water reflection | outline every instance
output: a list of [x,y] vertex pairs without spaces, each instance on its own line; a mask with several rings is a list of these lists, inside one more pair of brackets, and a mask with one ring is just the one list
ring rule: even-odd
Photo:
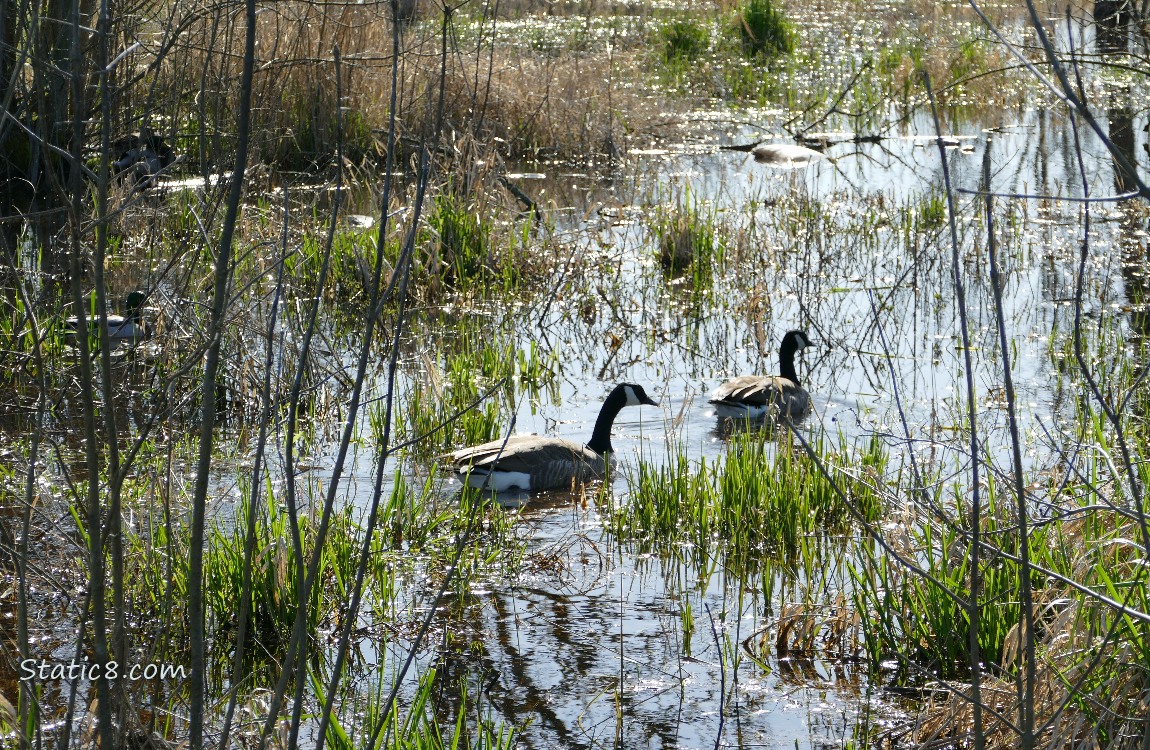
[[[1147,314],[1147,216],[1142,206],[1135,202],[1123,202],[1116,207],[1120,229],[1118,233],[1119,261],[1125,288],[1125,298],[1130,314],[1130,324],[1136,339],[1144,343],[1150,332],[1150,318]],[[1113,146],[1112,158],[1115,193],[1126,194],[1139,190],[1138,164],[1140,155],[1137,140],[1134,99],[1138,95],[1130,80],[1104,80],[1108,136]],[[1131,11],[1127,1],[1099,0],[1094,9],[1098,52],[1109,57],[1126,53],[1133,28]],[[1141,151],[1150,157],[1150,141],[1142,145]]]
[[1098,52],[1102,54],[1113,54],[1126,52],[1128,48],[1128,40],[1132,17],[1130,6],[1131,0],[1095,0],[1093,14],[1095,23],[1096,43]]

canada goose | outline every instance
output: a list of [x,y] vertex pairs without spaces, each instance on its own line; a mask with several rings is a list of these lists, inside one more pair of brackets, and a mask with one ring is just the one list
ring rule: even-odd
[[801,385],[795,370],[794,354],[812,344],[804,331],[792,330],[784,335],[780,348],[780,376],[740,376],[724,382],[711,395],[709,402],[715,405],[717,415],[721,418],[748,419],[761,419],[772,411],[784,417],[797,417],[807,412],[810,405],[809,395]]
[[783,169],[796,169],[805,167],[824,158],[824,154],[806,147],[792,144],[759,144],[750,150],[756,162]]
[[461,449],[443,457],[461,475],[466,475],[468,485],[503,492],[513,488],[532,491],[569,487],[573,483],[582,483],[603,477],[612,450],[610,434],[613,423],[621,408],[643,404],[657,406],[657,402],[651,399],[640,385],[624,383],[616,386],[605,400],[598,416],[591,439],[584,445],[560,438],[541,436],[515,436]]
[[[137,290],[128,294],[125,303],[126,316],[111,314],[107,316],[110,339],[114,342],[125,341],[139,341],[147,336],[147,328],[140,320],[140,310],[146,298],[144,293]],[[74,334],[79,323],[78,317],[72,316],[65,320],[65,325],[70,334]],[[88,316],[87,321],[88,330],[93,332],[98,324],[98,317]]]
[[113,145],[114,153],[119,153],[119,158],[111,165],[114,176],[127,176],[135,183],[142,183],[154,177],[174,162],[175,156],[170,145],[160,136],[155,135],[147,128],[143,128],[138,136],[130,136],[120,139]]

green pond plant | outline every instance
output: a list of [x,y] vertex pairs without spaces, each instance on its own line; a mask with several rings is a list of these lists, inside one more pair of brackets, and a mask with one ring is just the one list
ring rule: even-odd
[[725,243],[719,218],[713,205],[694,196],[688,188],[674,202],[656,206],[649,222],[659,264],[666,275],[674,279],[688,282],[690,293],[697,297],[708,291],[713,285],[715,277],[725,258]]
[[747,0],[738,11],[735,22],[735,31],[742,42],[745,53],[749,55],[770,57],[790,54],[794,48],[794,31],[792,23],[778,10],[773,6],[771,0]]
[[680,445],[661,466],[641,460],[635,473],[628,475],[628,496],[609,507],[609,526],[618,537],[647,546],[658,540],[688,542],[702,553],[718,555],[736,570],[754,570],[765,561],[784,561],[795,558],[807,536],[850,530],[855,513],[868,520],[877,519],[883,508],[883,477],[887,458],[880,441],[872,441],[861,449],[849,449],[843,438],[832,452],[820,439],[817,450],[828,459],[846,490],[845,497],[837,493],[813,460],[781,434],[778,442],[766,440],[764,432],[736,431],[724,456],[716,461],[690,458]]
[[688,63],[698,58],[708,50],[710,43],[710,30],[701,22],[689,16],[673,20],[660,27],[658,35],[661,43],[664,62],[670,65]]
[[[272,13],[179,1],[72,21],[56,4],[6,3],[0,42],[0,98],[11,105],[0,146],[3,273],[0,480],[6,637],[12,659],[149,660],[188,668],[188,679],[142,683],[18,681],[0,707],[5,743],[20,747],[326,744],[340,748],[510,748],[557,729],[533,717],[552,701],[489,682],[494,655],[536,611],[499,609],[537,592],[562,602],[582,564],[595,584],[634,571],[667,579],[666,650],[684,671],[718,668],[717,721],[734,717],[748,669],[813,695],[827,687],[812,658],[851,675],[834,686],[845,703],[860,686],[919,697],[906,736],[842,729],[842,743],[1145,749],[1150,639],[1146,330],[1144,270],[1145,185],[1121,170],[1118,142],[1103,173],[1131,178],[1100,207],[1098,182],[1054,191],[1095,155],[1076,145],[1086,127],[1101,141],[1119,132],[1124,107],[1107,107],[1108,130],[1081,91],[1140,101],[1148,71],[1138,56],[1080,55],[1078,31],[1050,41],[1043,23],[1010,25],[1035,45],[1018,58],[965,11],[924,3],[818,9],[746,0],[737,8],[555,7],[546,22],[527,7],[483,4],[405,12],[385,4],[297,4]],[[841,351],[874,364],[874,328],[888,322],[961,391],[912,408],[899,438],[901,368],[862,394],[851,439],[806,424],[795,431],[715,430],[706,449],[677,438],[574,497],[517,509],[449,480],[430,461],[435,454],[500,437],[529,412],[543,424],[577,417],[559,395],[650,372],[684,395],[734,357],[753,358],[796,314],[830,329]],[[849,130],[859,141],[830,147],[866,155],[870,138],[920,135],[925,69],[941,80],[949,132],[978,126],[980,149],[1008,135],[1003,123],[1039,108],[1038,134],[1057,133],[1065,152],[1032,199],[990,209],[1000,180],[957,202],[946,169],[970,159],[965,151],[913,152],[944,172],[918,194],[859,185],[836,154],[833,186],[750,171],[747,189],[708,185],[626,205],[634,146],[677,139],[701,108],[737,125],[723,139]],[[609,703],[620,747],[633,741],[646,701],[635,700],[622,592],[605,627],[620,669],[560,670],[564,681],[597,680],[580,711]],[[138,190],[110,177],[109,143],[148,126],[169,134],[181,157],[162,184]],[[91,324],[134,288],[162,309],[153,341],[113,350]],[[1015,86],[1035,53],[1043,62],[1056,95]],[[537,523],[560,519],[568,546],[528,547]],[[1003,381],[1039,371],[1033,404]],[[508,196],[508,177],[523,167],[547,176]],[[1002,299],[1034,286],[1034,310],[1003,310]],[[379,224],[363,231],[339,220],[352,204]],[[83,309],[91,336],[67,337],[67,318]],[[960,336],[952,330],[968,298],[977,311]],[[837,387],[836,355],[815,374]],[[682,734],[663,743],[705,744]]]

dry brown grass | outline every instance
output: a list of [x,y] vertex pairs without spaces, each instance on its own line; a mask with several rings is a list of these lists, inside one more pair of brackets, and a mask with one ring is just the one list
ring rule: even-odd
[[[1043,589],[1035,606],[1037,631],[1034,696],[1035,726],[1046,728],[1037,736],[1038,747],[1053,749],[1086,748],[1143,749],[1143,737],[1150,728],[1150,665],[1142,661],[1147,627],[1121,618],[1112,608],[1085,598],[1070,587],[1055,582]],[[1100,571],[1114,581],[1139,580],[1140,550],[1132,541],[1138,534],[1133,521],[1099,537],[1087,522],[1073,522],[1063,525],[1065,542],[1075,552],[1072,578],[1102,592],[1108,589]],[[967,746],[974,729],[973,709],[968,699],[951,693],[926,703],[908,737],[918,747],[940,748]],[[1020,691],[1014,673],[987,678],[981,685],[984,708],[982,730],[988,750],[1016,748],[1019,742]],[[1022,670],[1021,628],[1017,625],[1008,633],[1002,668]]]
[[[482,149],[494,148],[504,156],[545,155],[576,161],[616,153],[627,128],[644,109],[643,97],[613,80],[613,70],[629,70],[635,63],[624,52],[614,58],[596,51],[567,50],[556,57],[524,47],[490,49],[490,40],[468,42],[458,27],[471,22],[464,19],[451,30],[446,58],[442,55],[441,8],[425,2],[415,14],[426,21],[401,25],[400,91],[397,96],[397,127],[401,153],[435,132],[441,76],[443,70],[444,104],[439,153],[458,155],[460,139],[467,135]],[[265,7],[258,16],[253,143],[256,160],[287,168],[312,169],[329,164],[337,142],[335,47],[340,48],[344,154],[350,164],[382,161],[391,95],[392,28],[390,3],[324,5],[292,1]],[[172,111],[186,153],[203,147],[205,160],[214,165],[227,164],[235,126],[234,106],[244,31],[241,17],[218,17],[189,6],[178,46],[160,68],[158,81],[165,112]]]
[[[642,111],[637,95],[612,87],[612,61],[604,56],[574,55],[552,58],[497,51],[488,81],[483,68],[476,77],[474,70],[453,69],[450,81],[448,120],[455,126],[471,124],[480,131],[475,136],[486,140],[503,139],[505,152],[513,156],[540,153],[566,159],[578,160],[616,153],[622,146],[624,120],[617,113]],[[614,62],[621,68],[627,63]]]
[[[458,14],[453,16],[445,58],[442,47],[442,6],[429,0],[412,0],[406,13],[417,20],[402,24],[397,121],[400,151],[407,151],[436,131],[441,72],[445,95],[439,152],[463,158],[484,158],[494,151],[505,157],[541,156],[583,162],[621,153],[629,134],[645,130],[666,107],[634,74],[646,68],[652,56],[642,33],[628,32],[606,44],[568,45],[557,39],[557,48],[535,49],[520,39],[496,41],[492,52],[490,20],[481,25]],[[341,50],[343,145],[348,164],[380,164],[384,153],[391,95],[392,29],[390,2],[327,5],[293,0],[264,7],[258,15],[254,137],[255,159],[283,168],[310,170],[330,166],[337,139],[334,48]],[[217,167],[229,161],[235,124],[234,106],[243,38],[243,18],[188,3],[178,25],[185,29],[156,77],[162,94],[150,101],[184,138],[183,150]],[[891,82],[881,88],[916,89],[919,65],[930,71],[937,87],[1008,62],[999,49],[988,45],[939,44],[940,40],[970,38],[968,12],[913,2],[885,12],[891,38],[906,43],[905,54],[884,58],[882,74]],[[988,76],[943,94],[950,103],[979,102],[1002,87],[997,76]],[[574,11],[563,4],[538,8],[530,1],[515,7],[500,5],[499,16],[539,13],[538,34],[550,39],[543,12],[563,15]],[[800,26],[807,15],[844,18],[841,6],[783,8]],[[469,136],[485,155],[460,152],[459,136]]]
[[[1139,669],[1116,670],[1090,691],[1073,695],[1070,686],[1081,677],[1098,638],[1087,634],[1076,635],[1069,629],[1057,634],[1062,650],[1042,656],[1035,667],[1034,714],[1037,725],[1047,727],[1039,736],[1039,746],[1045,748],[1139,748],[1145,731],[1150,702],[1145,676]],[[917,745],[939,748],[965,745],[975,728],[971,702],[952,694],[941,700],[931,700],[922,712],[910,736]],[[982,684],[983,732],[988,750],[1016,748],[1019,742],[1018,722],[1020,701],[1016,682],[1009,678],[998,678]],[[1063,613],[1064,624],[1071,629],[1082,613],[1072,604]],[[1117,657],[1131,660],[1135,654],[1121,652]],[[1125,713],[1115,713],[1112,709],[1125,707]]]
[[[1113,607],[1082,595],[1073,587],[1053,579],[1036,591],[1034,715],[1037,747],[1049,750],[1084,748],[1115,750],[1141,750],[1150,724],[1150,664],[1145,658],[1149,628],[1136,620],[1120,616]],[[1115,524],[1099,517],[1062,522],[1058,541],[1068,565],[1061,575],[1120,601],[1131,591],[1130,607],[1145,611],[1145,569],[1135,521]],[[841,596],[832,608],[811,607],[796,603],[782,606],[779,617],[742,641],[747,655],[765,665],[776,655],[781,669],[787,660],[817,658],[829,663],[849,660],[861,651],[860,615]],[[922,687],[923,702],[912,721],[880,733],[875,739],[880,746],[939,749],[972,747],[975,717],[969,697],[970,685],[929,683]],[[988,665],[981,684],[982,732],[987,750],[1011,750],[1020,746],[1020,682],[1025,654],[1020,624],[1010,630],[1000,665]],[[915,549],[909,538],[897,532],[886,540],[902,554],[914,555]],[[903,518],[906,527],[918,522]]]

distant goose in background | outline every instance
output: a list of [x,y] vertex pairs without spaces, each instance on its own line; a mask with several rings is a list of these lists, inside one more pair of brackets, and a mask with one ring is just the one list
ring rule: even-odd
[[110,165],[114,176],[130,176],[133,182],[140,183],[153,177],[172,164],[175,159],[171,146],[160,136],[155,135],[147,128],[143,128],[138,136],[130,136],[120,139],[112,146],[113,154],[118,154],[118,159]]
[[809,394],[801,385],[795,370],[794,358],[796,353],[811,345],[809,338],[802,330],[791,330],[784,335],[780,348],[780,376],[740,376],[724,382],[711,395],[709,402],[716,406],[716,413],[720,418],[741,419],[760,419],[773,413],[790,418],[798,417],[806,413],[810,406]]
[[[110,338],[115,342],[141,340],[147,336],[147,329],[140,319],[140,312],[147,295],[139,290],[128,293],[125,303],[126,315],[109,314],[107,318]],[[74,334],[79,324],[78,316],[71,316],[64,321],[69,333]],[[99,324],[99,317],[88,315],[86,323],[90,333],[95,333]]]
[[797,169],[806,167],[824,158],[824,154],[809,148],[793,144],[760,144],[752,148],[751,152],[757,162],[781,169]]
[[597,418],[591,439],[584,445],[565,439],[542,436],[514,436],[459,450],[443,456],[470,486],[503,492],[513,488],[529,491],[566,488],[575,483],[582,483],[603,478],[612,449],[610,435],[615,418],[624,407],[644,404],[658,407],[658,402],[651,399],[640,385],[624,383],[616,386],[607,397]]

